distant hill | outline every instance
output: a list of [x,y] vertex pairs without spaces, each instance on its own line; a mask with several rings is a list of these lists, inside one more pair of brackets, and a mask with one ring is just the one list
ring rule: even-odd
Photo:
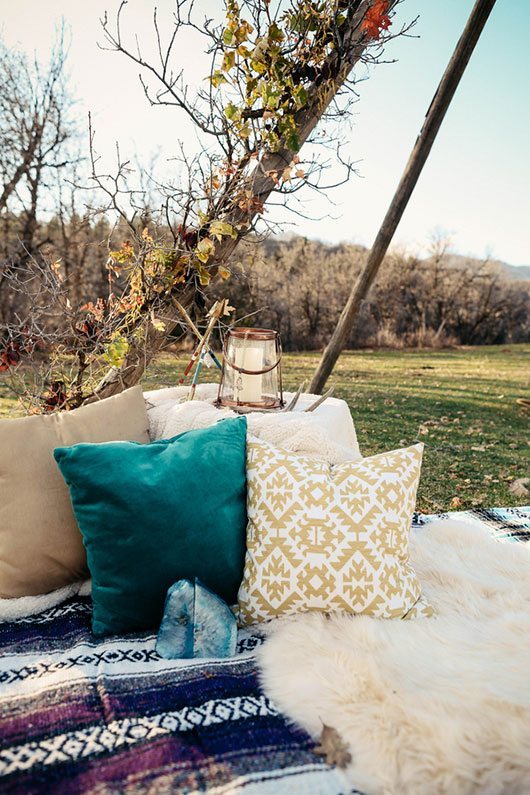
[[[530,281],[530,265],[514,266],[497,259],[491,259],[491,264],[498,267],[507,279],[515,281]],[[335,244],[325,243],[316,239],[312,239],[313,243],[319,247],[327,254],[344,251],[355,252],[361,255],[368,251],[366,247],[358,244],[343,242]],[[291,232],[279,235],[274,235],[264,239],[262,243],[265,251],[270,255],[284,243],[292,242],[303,237]],[[475,263],[478,268],[485,260],[475,257],[448,253],[445,257],[446,262],[456,268],[461,268]]]
[[510,265],[506,263],[500,262],[499,263],[506,275],[509,279],[518,280],[530,280],[530,265],[516,266]]
[[[508,279],[514,281],[530,281],[530,266],[525,265],[521,266],[514,266],[499,260],[490,260],[491,265],[496,266],[503,274]],[[460,268],[475,263],[478,267],[485,261],[482,259],[455,254],[447,254],[444,261],[456,268]]]

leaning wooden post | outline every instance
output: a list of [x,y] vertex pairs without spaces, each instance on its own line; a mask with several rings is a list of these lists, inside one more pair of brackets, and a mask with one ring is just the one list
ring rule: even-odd
[[310,392],[319,394],[327,381],[352,329],[354,321],[382,262],[423,168],[451,101],[496,0],[477,0],[428,110],[422,128],[413,148],[397,189],[391,202],[364,266],[354,285],[331,338],[325,349],[310,386]]

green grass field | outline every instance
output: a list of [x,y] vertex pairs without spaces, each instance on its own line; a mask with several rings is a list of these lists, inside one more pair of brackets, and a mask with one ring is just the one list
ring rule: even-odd
[[[335,395],[348,401],[353,416],[362,452],[367,455],[420,441],[425,444],[424,465],[418,499],[418,509],[427,512],[456,508],[521,505],[530,503],[530,497],[515,496],[508,487],[516,479],[530,476],[530,425],[528,412],[515,399],[529,396],[530,366],[530,344],[435,351],[362,351],[343,354],[330,381],[335,385]],[[290,390],[309,380],[318,360],[318,354],[286,354],[283,364],[285,387]],[[143,383],[146,388],[174,385],[180,376],[184,360],[165,353],[147,373]],[[0,416],[11,416],[16,403],[0,382]]]

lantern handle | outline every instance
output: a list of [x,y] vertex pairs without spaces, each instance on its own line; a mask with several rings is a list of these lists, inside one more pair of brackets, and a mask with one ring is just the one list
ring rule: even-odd
[[229,336],[228,332],[223,341],[223,355],[224,363],[226,363],[233,369],[240,373],[247,375],[262,375],[272,371],[277,367],[278,367],[282,359],[283,354],[280,337],[277,333],[276,337],[276,348],[278,355],[276,362],[267,368],[260,370],[250,370],[237,366],[233,361],[228,358],[227,351],[227,341]]

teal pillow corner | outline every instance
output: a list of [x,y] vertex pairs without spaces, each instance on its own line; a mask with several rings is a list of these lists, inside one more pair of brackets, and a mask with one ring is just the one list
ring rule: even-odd
[[127,442],[84,443],[54,449],[54,457],[69,488],[76,519],[82,534],[92,579],[93,631],[97,636],[155,629],[161,620],[167,590],[176,580],[197,578],[229,604],[235,603],[243,572],[246,544],[246,417],[222,420],[206,429],[188,431],[175,437],[146,444]]

